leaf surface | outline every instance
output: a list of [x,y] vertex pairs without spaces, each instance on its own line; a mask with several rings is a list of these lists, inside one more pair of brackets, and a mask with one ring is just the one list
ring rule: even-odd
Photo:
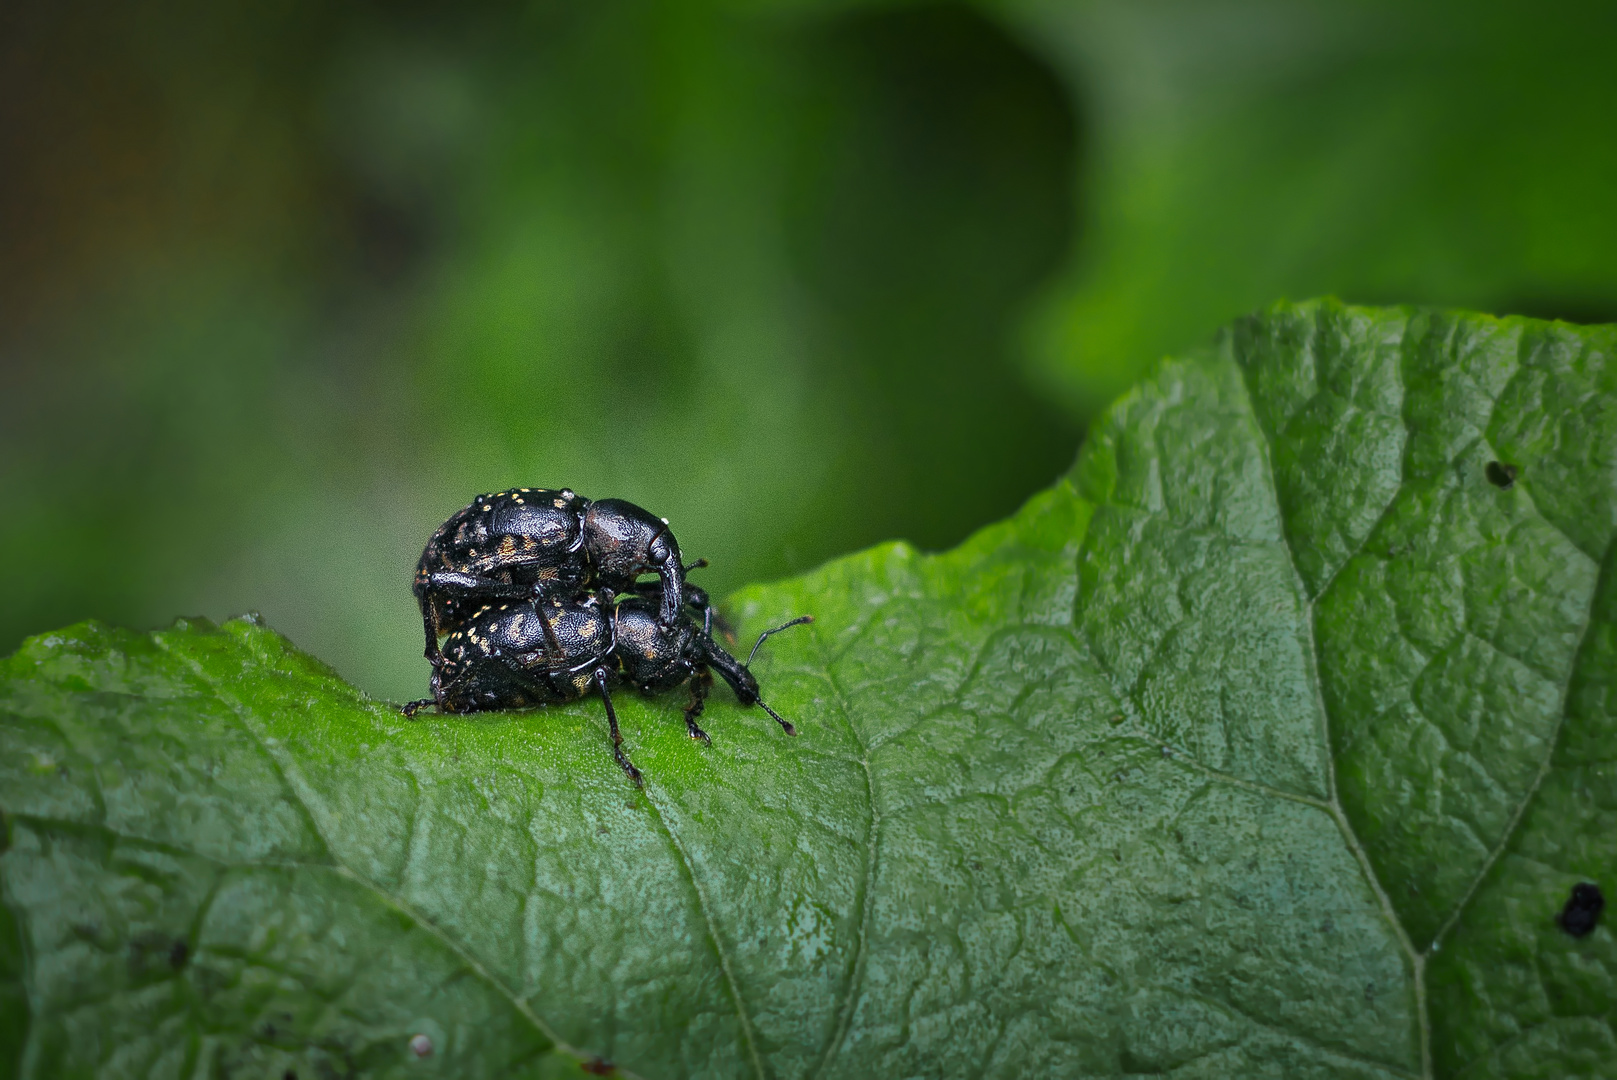
[[745,634],[804,611],[818,622],[771,640],[756,666],[768,699],[803,731],[790,741],[760,711],[710,705],[711,749],[685,738],[677,696],[618,695],[629,750],[648,780],[637,793],[611,763],[600,705],[406,721],[251,619],[141,634],[88,623],[32,640],[6,662],[0,689],[0,887],[0,1069],[21,1076],[579,1075],[580,1065],[632,1075],[821,1077],[1097,1075],[1352,1077],[1596,1075],[1616,1059],[1617,951],[1607,925],[1574,939],[1555,920],[1577,881],[1617,891],[1617,589],[1610,564],[1617,509],[1617,332],[1527,321],[1319,304],[1279,305],[1162,367],[1098,421],[1070,477],[953,552],[932,557],[890,544],[734,598]]

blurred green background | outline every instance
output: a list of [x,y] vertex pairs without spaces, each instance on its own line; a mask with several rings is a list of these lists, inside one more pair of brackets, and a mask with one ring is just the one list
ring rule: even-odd
[[627,497],[671,518],[687,555],[713,560],[698,580],[721,593],[893,536],[940,549],[1011,510],[1067,468],[1089,416],[1157,356],[1196,342],[1226,319],[1282,296],[1447,304],[1590,321],[1617,321],[1617,6],[1125,0],[947,5],[827,3],[242,3],[9,0],[0,14],[0,644],[91,614],[134,625],[254,609],[368,690],[401,699],[425,689],[409,574],[427,534],[475,493],[525,483]]

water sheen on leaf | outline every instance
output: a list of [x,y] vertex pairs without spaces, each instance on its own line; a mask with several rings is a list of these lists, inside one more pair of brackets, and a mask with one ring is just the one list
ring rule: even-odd
[[[791,741],[761,711],[710,705],[711,749],[685,737],[679,698],[619,697],[627,743],[648,784],[636,792],[611,762],[600,704],[409,722],[249,619],[140,634],[89,623],[30,640],[0,671],[0,1076],[582,1076],[581,1067],[643,1077],[1093,1076],[1468,1077],[1603,1075],[1617,1060],[1617,945],[1606,922],[1575,938],[1556,922],[1576,883],[1617,891],[1617,330],[1317,303],[1277,306],[1162,367],[1098,421],[1071,475],[1006,521],[939,557],[890,544],[733,599],[744,635],[805,611],[818,622],[773,639],[756,666],[768,698],[803,731]],[[1488,479],[1494,461],[1518,470],[1507,488]]]

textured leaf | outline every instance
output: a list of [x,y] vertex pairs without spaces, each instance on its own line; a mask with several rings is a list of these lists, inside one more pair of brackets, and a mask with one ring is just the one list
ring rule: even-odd
[[628,744],[649,785],[636,793],[611,763],[599,704],[462,718],[403,719],[248,619],[141,634],[88,624],[32,640],[6,663],[0,701],[2,1067],[22,1076],[576,1075],[580,1064],[649,1076],[1602,1076],[1616,1059],[1617,947],[1606,923],[1575,939],[1555,919],[1578,881],[1617,887],[1617,587],[1610,564],[1617,513],[1617,330],[1320,304],[1277,307],[1162,368],[1099,421],[1071,476],[952,553],[927,557],[891,544],[735,599],[746,632],[804,610],[819,622],[774,639],[757,666],[768,697],[804,731],[789,741],[760,712],[713,704],[710,749],[685,738],[677,698],[620,697]]

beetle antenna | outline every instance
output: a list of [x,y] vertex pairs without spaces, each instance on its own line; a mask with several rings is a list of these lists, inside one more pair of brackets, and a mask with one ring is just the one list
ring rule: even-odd
[[705,568],[709,566],[709,561],[705,558],[700,558],[691,563],[683,565],[683,569],[687,571],[700,568]]
[[[805,615],[789,621],[781,625],[765,631],[761,633],[750,654],[745,666],[749,667],[757,652],[765,640],[772,635],[794,626],[813,622],[813,616]],[[771,715],[789,728],[789,724],[771,712]]]
[[764,702],[760,699],[756,702],[773,718],[780,724],[787,736],[795,736],[799,733],[793,724],[782,717]]

